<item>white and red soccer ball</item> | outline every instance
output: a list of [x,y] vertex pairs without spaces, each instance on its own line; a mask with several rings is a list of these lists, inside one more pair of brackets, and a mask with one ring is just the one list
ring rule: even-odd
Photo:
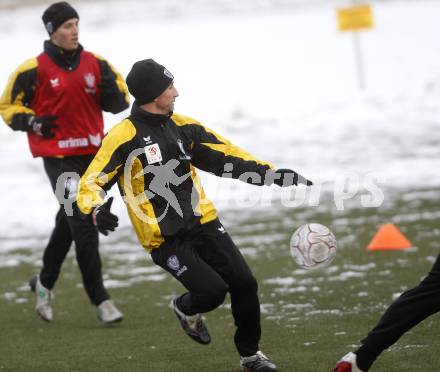
[[332,262],[336,255],[337,244],[335,236],[326,226],[316,223],[308,223],[300,227],[293,233],[290,244],[290,248],[291,254],[295,262],[304,269],[318,269],[326,266]]

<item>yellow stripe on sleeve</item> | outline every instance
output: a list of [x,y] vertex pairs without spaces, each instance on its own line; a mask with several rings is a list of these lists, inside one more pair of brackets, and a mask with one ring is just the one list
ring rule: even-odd
[[85,173],[81,178],[79,188],[77,201],[79,209],[85,214],[89,214],[95,206],[103,204],[104,186],[112,180],[124,164],[125,159],[121,159],[117,153],[116,153],[120,146],[132,140],[136,134],[136,130],[130,120],[126,119],[111,129],[104,138],[101,146]]
[[33,58],[28,60],[23,63],[11,74],[9,78],[6,86],[0,98],[0,114],[6,123],[6,124],[10,125],[12,121],[14,115],[23,113],[35,115],[35,112],[31,109],[23,105],[24,91],[19,92],[12,102],[12,93],[17,82],[19,75],[37,67],[38,66],[38,62],[36,58]]
[[256,158],[252,155],[239,147],[234,145],[230,143],[217,144],[209,143],[202,143],[200,144],[206,146],[211,149],[222,153],[226,156],[231,156],[242,159],[246,161],[255,161],[257,164],[269,166],[272,170],[275,167],[271,163],[262,161]]
[[230,141],[202,124],[196,120],[186,116],[177,114],[172,115],[172,119],[178,126],[182,126],[191,124],[199,126],[206,132],[214,136],[220,143],[210,143],[202,141],[201,145],[207,146],[211,149],[222,153],[227,156],[231,156],[236,157],[242,159],[246,161],[254,161],[260,165],[264,165],[269,166],[272,170],[274,167],[271,163],[260,160],[238,146],[235,145]]

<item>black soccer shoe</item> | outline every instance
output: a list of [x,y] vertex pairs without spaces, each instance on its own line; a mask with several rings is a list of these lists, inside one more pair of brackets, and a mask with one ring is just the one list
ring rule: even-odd
[[240,357],[240,365],[245,372],[278,372],[276,365],[267,357],[259,350],[256,354],[248,357]]
[[211,342],[211,338],[208,330],[202,318],[201,314],[197,314],[190,316],[186,315],[179,310],[176,303],[176,297],[170,304],[180,322],[181,325],[186,334],[190,337],[195,341],[201,344],[206,345]]

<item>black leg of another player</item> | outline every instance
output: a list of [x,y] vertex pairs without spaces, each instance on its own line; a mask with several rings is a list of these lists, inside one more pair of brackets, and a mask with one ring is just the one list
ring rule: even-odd
[[362,347],[357,351],[359,362],[359,366],[368,369],[380,353],[396,342],[404,333],[428,317],[440,311],[440,254],[427,276],[422,280],[418,286],[403,293],[385,312],[378,323],[362,342]]
[[56,216],[56,222],[50,238],[43,255],[43,266],[40,273],[40,280],[45,288],[52,289],[59,276],[61,267],[73,241],[69,225],[65,214],[61,206]]

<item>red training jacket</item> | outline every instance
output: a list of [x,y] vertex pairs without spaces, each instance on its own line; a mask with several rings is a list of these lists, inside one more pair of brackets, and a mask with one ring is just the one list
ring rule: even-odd
[[41,156],[46,157],[83,155],[96,153],[103,137],[103,119],[102,110],[99,104],[100,94],[98,85],[101,78],[98,60],[92,53],[82,50],[80,63],[77,68],[71,71],[67,71],[56,65],[45,52],[38,56],[37,88],[31,106],[37,116],[44,115],[58,115],[58,119],[54,122],[60,127],[54,130],[55,137],[51,139],[45,139],[33,133],[28,133],[30,149],[34,157]]

